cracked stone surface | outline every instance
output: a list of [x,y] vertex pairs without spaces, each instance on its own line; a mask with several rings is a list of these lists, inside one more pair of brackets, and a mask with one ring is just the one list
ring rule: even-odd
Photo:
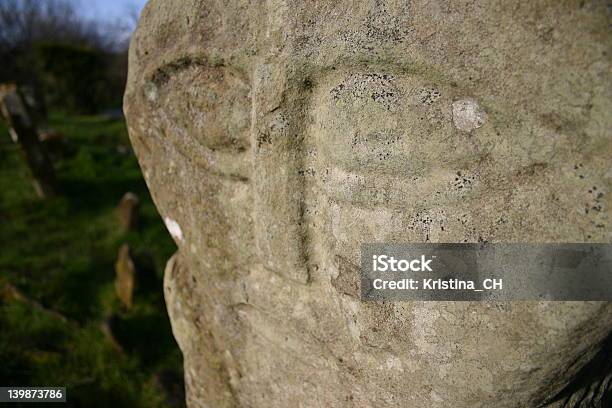
[[179,248],[166,267],[165,292],[174,334],[184,355],[188,406],[193,407],[540,407],[609,406],[610,368],[610,338],[612,306],[604,302],[437,302],[367,303],[359,301],[359,250],[361,242],[610,242],[611,161],[610,15],[604,1],[475,2],[466,0],[414,1],[250,1],[152,0],[145,8],[131,46],[125,106],[130,136],[155,202]]

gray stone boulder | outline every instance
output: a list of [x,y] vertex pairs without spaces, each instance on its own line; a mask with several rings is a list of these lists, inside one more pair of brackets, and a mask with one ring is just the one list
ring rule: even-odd
[[187,398],[189,407],[513,407],[604,406],[610,371],[608,338],[612,325],[612,306],[605,302],[361,302],[358,292],[359,247],[362,242],[610,242],[612,163],[609,12],[602,1],[327,1],[153,0],[146,6],[131,45],[125,109],[131,139],[154,200],[179,248],[166,268],[165,293],[174,334],[184,355]]

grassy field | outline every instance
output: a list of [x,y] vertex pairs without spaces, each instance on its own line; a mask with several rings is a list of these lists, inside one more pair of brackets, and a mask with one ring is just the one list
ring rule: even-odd
[[[0,293],[5,293],[0,298],[0,386],[66,386],[69,405],[92,407],[153,407],[182,406],[182,358],[172,335],[163,300],[162,285],[163,266],[175,248],[150,198],[136,161],[130,149],[124,122],[97,117],[74,117],[54,113],[50,118],[51,127],[62,134],[65,142],[52,149],[60,192],[56,198],[40,200],[35,195],[27,169],[17,147],[11,140],[6,129],[0,124]],[[119,246],[125,242],[130,243],[138,269],[139,284],[133,308],[128,311],[121,306],[114,292],[114,264]],[[119,229],[116,207],[123,194],[129,191],[136,193],[141,201],[139,231],[126,234]],[[109,322],[120,349],[101,330],[103,322]],[[8,288],[15,288],[24,295],[20,298],[6,295]]]

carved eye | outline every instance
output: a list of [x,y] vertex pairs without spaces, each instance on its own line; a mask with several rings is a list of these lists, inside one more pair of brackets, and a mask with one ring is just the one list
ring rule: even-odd
[[176,63],[159,70],[153,79],[146,97],[164,120],[166,132],[177,133],[173,136],[192,138],[212,151],[231,152],[241,152],[249,148],[250,108],[250,88],[237,72],[227,67],[212,67],[190,60]]
[[369,173],[409,179],[413,177],[423,177],[435,172],[453,174],[456,168],[465,168],[481,143],[477,136],[469,139],[464,135],[459,135],[453,125],[451,108],[452,94],[451,87],[443,82],[434,83],[418,74],[396,73],[366,73],[337,73],[320,82],[316,91],[313,105],[311,134],[321,158],[347,171],[363,174]]

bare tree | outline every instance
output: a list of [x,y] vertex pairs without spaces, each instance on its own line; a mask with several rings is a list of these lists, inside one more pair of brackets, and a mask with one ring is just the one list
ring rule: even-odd
[[100,28],[100,23],[86,20],[77,13],[76,2],[69,0],[1,0],[0,5],[0,50],[5,52],[29,47],[35,41],[54,41],[85,45],[96,48],[103,49],[108,45],[110,35]]
[[28,46],[34,40],[52,32],[54,36],[60,34],[68,24],[59,26],[58,22],[62,20],[66,22],[72,20],[73,11],[69,2],[60,0],[39,1],[33,0],[4,0],[0,5],[0,42],[4,49],[14,49]]

